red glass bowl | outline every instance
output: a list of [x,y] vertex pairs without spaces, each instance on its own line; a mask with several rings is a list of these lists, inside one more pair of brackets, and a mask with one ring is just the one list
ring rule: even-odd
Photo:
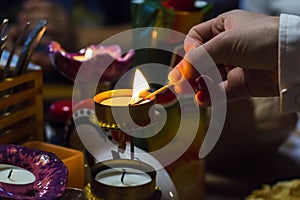
[[[56,41],[52,41],[48,46],[48,52],[52,65],[69,80],[74,81],[81,65],[85,62],[89,65],[89,69],[86,71],[87,77],[91,75],[98,74],[99,69],[104,71],[104,72],[100,80],[113,82],[123,75],[130,68],[135,54],[134,50],[129,50],[126,54],[122,55],[122,49],[117,45],[104,46],[102,45],[91,45],[85,48],[81,49],[77,52],[68,52],[61,47],[61,44]],[[85,55],[88,49],[92,49],[92,55],[85,57]],[[105,65],[108,64],[108,66]],[[103,67],[103,69],[100,68]]]

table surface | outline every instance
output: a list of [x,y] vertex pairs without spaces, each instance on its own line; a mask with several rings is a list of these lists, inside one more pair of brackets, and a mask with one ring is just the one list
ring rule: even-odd
[[261,169],[245,173],[226,174],[222,174],[214,172],[207,171],[206,176],[206,193],[205,200],[241,200],[245,198],[253,189],[259,189],[264,184],[273,184],[279,181],[300,178],[300,119],[296,129],[284,143],[283,143],[279,149],[277,154],[271,159],[271,163],[269,163],[268,167],[262,166]]

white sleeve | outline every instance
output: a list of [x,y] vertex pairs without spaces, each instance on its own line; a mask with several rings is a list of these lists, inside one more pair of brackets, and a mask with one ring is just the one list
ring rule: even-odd
[[281,14],[280,16],[279,39],[279,83],[281,103],[281,109],[283,113],[292,112],[300,112],[300,17],[295,15]]

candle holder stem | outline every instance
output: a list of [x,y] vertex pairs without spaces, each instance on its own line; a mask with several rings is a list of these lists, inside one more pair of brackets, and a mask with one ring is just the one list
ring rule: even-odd
[[120,151],[124,152],[126,148],[126,133],[121,130],[118,130],[118,141],[119,151]]
[[133,138],[130,134],[129,136],[130,148],[130,153],[132,161],[134,158],[134,136]]

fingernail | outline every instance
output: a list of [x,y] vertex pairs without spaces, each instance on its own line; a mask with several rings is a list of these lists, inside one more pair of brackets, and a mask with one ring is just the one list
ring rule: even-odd
[[172,83],[176,83],[180,81],[182,77],[181,73],[176,70],[172,70],[169,74],[168,77],[169,82]]
[[202,91],[198,91],[195,96],[195,99],[199,106],[202,107],[207,107],[211,106],[211,102],[209,93],[207,92],[209,91],[200,90]]
[[200,45],[197,45],[193,43],[194,44],[192,44],[187,47],[186,48],[186,52],[188,52],[198,47]]

